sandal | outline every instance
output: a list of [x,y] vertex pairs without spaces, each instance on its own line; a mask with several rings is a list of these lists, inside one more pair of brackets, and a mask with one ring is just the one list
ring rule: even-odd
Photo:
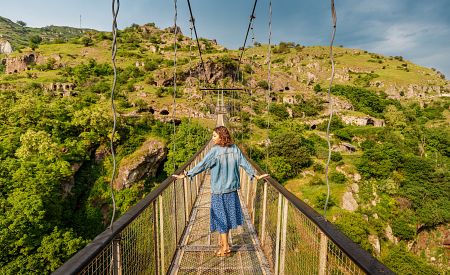
[[222,251],[222,247],[220,245],[214,252],[216,255]]
[[220,257],[224,257],[232,255],[231,254],[231,250],[226,250],[228,251],[220,251],[216,253],[216,256]]

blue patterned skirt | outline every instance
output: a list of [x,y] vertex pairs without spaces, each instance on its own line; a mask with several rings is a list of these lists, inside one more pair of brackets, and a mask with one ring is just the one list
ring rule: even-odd
[[210,228],[211,232],[218,231],[221,233],[227,233],[231,229],[243,224],[243,218],[242,211],[239,198],[237,191],[232,192],[223,194],[212,194],[211,197],[210,220]]

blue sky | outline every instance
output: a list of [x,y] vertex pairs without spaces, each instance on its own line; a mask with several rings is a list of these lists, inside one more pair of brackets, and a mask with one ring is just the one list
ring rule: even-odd
[[[450,17],[447,13],[450,9],[450,0],[336,0],[337,18],[337,31],[335,44],[353,48],[358,48],[386,55],[399,55],[417,64],[438,69],[450,79]],[[42,1],[30,0],[3,1],[0,15],[15,21],[21,20],[34,27],[41,27],[49,25],[63,25],[80,27],[80,14],[82,27],[104,30],[111,30],[111,0],[46,0]],[[282,41],[291,41],[305,45],[328,45],[331,32],[330,0],[273,0],[272,36],[275,43]],[[242,45],[254,0],[191,0],[194,16],[199,37],[214,38],[221,44],[231,49],[235,49]],[[174,24],[174,2],[169,0],[122,0],[118,19],[119,29],[135,23],[142,24],[149,22],[155,22],[157,26],[164,28]],[[259,0],[256,11],[255,28],[256,41],[267,44],[268,22],[268,0]],[[189,35],[188,9],[186,1],[178,1],[178,22],[185,35]]]

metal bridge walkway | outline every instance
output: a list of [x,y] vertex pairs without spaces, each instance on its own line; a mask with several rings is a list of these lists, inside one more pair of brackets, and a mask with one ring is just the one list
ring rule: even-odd
[[[252,224],[245,205],[241,203],[245,221],[244,225],[230,231],[231,232],[229,242],[231,246],[232,254],[226,257],[219,257],[215,256],[215,251],[218,247],[217,244],[219,236],[217,232],[211,233],[209,228],[210,212],[210,176],[206,175],[201,186],[197,200],[193,208],[191,216],[182,239],[181,245],[177,251],[175,259],[170,274],[234,274],[238,275],[247,274],[271,274],[264,255],[261,250],[259,241]],[[239,192],[241,202],[243,201],[241,192]]]

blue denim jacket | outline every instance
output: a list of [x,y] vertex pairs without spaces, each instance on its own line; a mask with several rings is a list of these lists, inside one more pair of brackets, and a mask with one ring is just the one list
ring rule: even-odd
[[207,169],[211,169],[211,194],[219,194],[228,193],[240,189],[240,178],[239,167],[242,167],[250,176],[252,180],[255,175],[255,171],[243,155],[239,148],[234,144],[229,147],[224,147],[216,145],[207,153],[203,160],[198,163],[194,168],[187,172],[187,176],[191,178]]

